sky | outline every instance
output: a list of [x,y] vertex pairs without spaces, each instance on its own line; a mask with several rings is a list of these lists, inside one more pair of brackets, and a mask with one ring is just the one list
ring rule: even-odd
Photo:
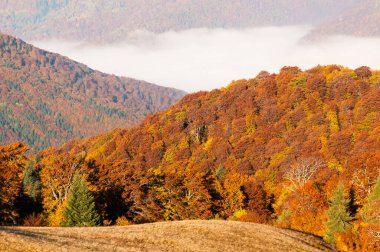
[[163,86],[172,87],[190,92],[205,90],[209,90],[226,86],[233,80],[255,77],[262,70],[276,73],[284,66],[297,66],[303,69],[308,69],[318,65],[336,64],[354,68],[364,65],[368,66],[375,70],[380,68],[380,38],[359,38],[343,36],[334,36],[318,42],[307,42],[302,38],[307,35],[312,27],[302,26],[295,26],[291,27],[271,27],[248,29],[195,29],[176,32],[172,31],[158,34],[142,31],[130,33],[123,43],[108,45],[92,45],[70,41],[32,41],[31,43],[43,49],[58,53],[85,64],[94,69],[107,73],[143,80]]

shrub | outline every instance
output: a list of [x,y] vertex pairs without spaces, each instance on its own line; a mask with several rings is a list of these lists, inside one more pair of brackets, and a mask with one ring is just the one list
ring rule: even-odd
[[131,225],[131,224],[125,216],[121,216],[117,218],[116,222],[116,226],[126,226]]
[[43,219],[41,214],[32,213],[24,218],[23,222],[23,226],[29,226],[33,227],[42,226],[43,222]]

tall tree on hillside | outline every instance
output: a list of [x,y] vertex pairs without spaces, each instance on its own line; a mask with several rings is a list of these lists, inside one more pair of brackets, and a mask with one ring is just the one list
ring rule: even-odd
[[8,146],[0,147],[0,224],[17,224],[18,212],[15,205],[15,202],[20,193],[22,185],[22,175],[24,170],[27,163],[27,159],[25,154],[28,148],[25,144],[21,143],[16,143]]
[[63,219],[63,211],[65,208],[70,188],[72,184],[75,172],[81,169],[85,169],[83,163],[84,163],[86,154],[83,152],[73,155],[68,153],[64,153],[53,155],[49,155],[51,149],[43,152],[41,160],[38,164],[42,167],[39,176],[41,180],[42,193],[43,201],[42,201],[44,210],[47,216],[47,221],[49,226],[58,226],[62,225]]
[[41,191],[41,183],[37,173],[34,168],[34,164],[35,163],[31,162],[26,166],[24,173],[23,182],[23,189],[24,193],[28,195],[32,200],[36,202],[40,199],[37,198],[40,197]]
[[65,217],[64,226],[95,226],[99,224],[99,216],[95,208],[94,198],[91,194],[87,187],[84,179],[80,177],[80,176],[77,172],[74,176],[73,182],[69,192],[68,198],[68,202],[67,206],[64,211],[64,219]]
[[349,199],[346,198],[344,194],[344,188],[343,184],[339,184],[337,188],[330,199],[329,208],[327,212],[328,220],[326,224],[328,230],[326,234],[326,240],[331,243],[335,243],[334,235],[337,233],[343,232],[351,227],[350,221],[354,218],[350,214],[348,208],[349,203]]
[[368,202],[363,208],[362,216],[364,221],[368,223],[371,223],[380,222],[380,176],[379,176],[373,188],[373,189],[368,197]]
[[377,250],[380,246],[380,176],[379,176],[373,189],[369,195],[367,204],[363,207],[362,212],[362,219],[364,223],[363,228],[362,234],[362,238],[366,241],[362,243],[367,247],[368,247],[368,251],[373,251]]
[[28,216],[30,217],[35,216],[42,211],[42,201],[41,188],[41,184],[39,176],[39,167],[35,165],[33,161],[30,161],[26,167],[23,174],[22,189],[21,197],[19,199],[17,203],[19,210],[20,217],[24,217]]

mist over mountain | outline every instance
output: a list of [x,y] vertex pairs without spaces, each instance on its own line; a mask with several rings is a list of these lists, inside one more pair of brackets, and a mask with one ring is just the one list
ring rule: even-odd
[[255,75],[263,69],[277,73],[284,65],[296,65],[304,69],[320,64],[337,64],[355,68],[362,65],[369,65],[374,68],[380,68],[378,61],[380,49],[377,37],[380,33],[378,26],[379,12],[378,2],[374,0],[357,1],[353,0],[311,0],[307,1],[297,0],[272,1],[244,0],[231,1],[223,0],[175,0],[171,1],[157,0],[93,0],[89,1],[69,0],[32,0],[10,1],[0,0],[0,29],[24,39],[44,49],[62,54],[103,72],[140,79],[189,91],[208,90],[219,87],[239,78],[248,78]]
[[[92,43],[102,43],[123,41],[129,33],[138,30],[145,30],[158,33],[174,30],[181,30],[199,28],[247,28],[269,26],[304,25],[311,25],[315,26],[332,19],[346,12],[357,9],[363,3],[353,0],[313,0],[309,1],[295,0],[270,1],[252,0],[176,0],[172,1],[160,0],[93,0],[89,1],[71,0],[28,0],[14,1],[0,0],[0,30],[17,36],[27,40],[53,39],[76,40],[86,41]],[[364,5],[364,8],[372,5]],[[368,2],[376,3],[373,0]]]
[[42,48],[60,53],[90,66],[103,72],[129,76],[166,86],[174,87],[191,92],[202,90],[211,90],[225,85],[233,80],[255,76],[262,70],[273,72],[278,72],[283,66],[296,65],[303,69],[307,69],[317,65],[330,64],[342,65],[354,68],[364,65],[370,66],[374,69],[380,69],[380,38],[364,38],[349,36],[330,36],[319,41],[312,42],[303,40],[313,28],[309,26],[286,26],[243,29],[193,29],[181,31],[171,31],[157,34],[149,32],[136,32],[131,34],[126,41],[115,44],[97,45],[91,45],[75,42],[56,40],[36,41],[32,43]]
[[101,73],[60,55],[41,50],[11,36],[0,34],[0,145],[20,140],[25,142],[35,150],[52,145],[59,145],[72,138],[92,135],[119,127],[127,127],[134,126],[147,115],[163,109],[174,103],[186,93],[170,88],[165,88],[142,81]]

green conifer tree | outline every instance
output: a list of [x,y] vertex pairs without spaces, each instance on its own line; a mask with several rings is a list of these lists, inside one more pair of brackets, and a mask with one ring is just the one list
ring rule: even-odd
[[368,197],[368,203],[363,207],[362,216],[363,221],[367,222],[368,223],[373,223],[380,222],[380,176],[379,176],[371,192]]
[[351,227],[350,221],[354,218],[350,215],[349,208],[349,202],[350,200],[345,197],[344,192],[344,186],[340,183],[330,199],[329,208],[327,212],[328,220],[326,224],[328,230],[327,231],[325,239],[330,243],[335,243],[335,239],[334,236],[336,233],[343,232]]
[[25,167],[23,182],[23,189],[24,193],[28,195],[33,201],[37,202],[41,192],[41,184],[39,178],[34,169],[34,163],[30,162],[26,168]]
[[77,172],[73,179],[73,180],[68,196],[68,202],[67,206],[64,211],[64,226],[97,226],[99,223],[99,216],[97,212],[96,213],[94,198],[89,191],[87,187],[84,178],[83,180]]

